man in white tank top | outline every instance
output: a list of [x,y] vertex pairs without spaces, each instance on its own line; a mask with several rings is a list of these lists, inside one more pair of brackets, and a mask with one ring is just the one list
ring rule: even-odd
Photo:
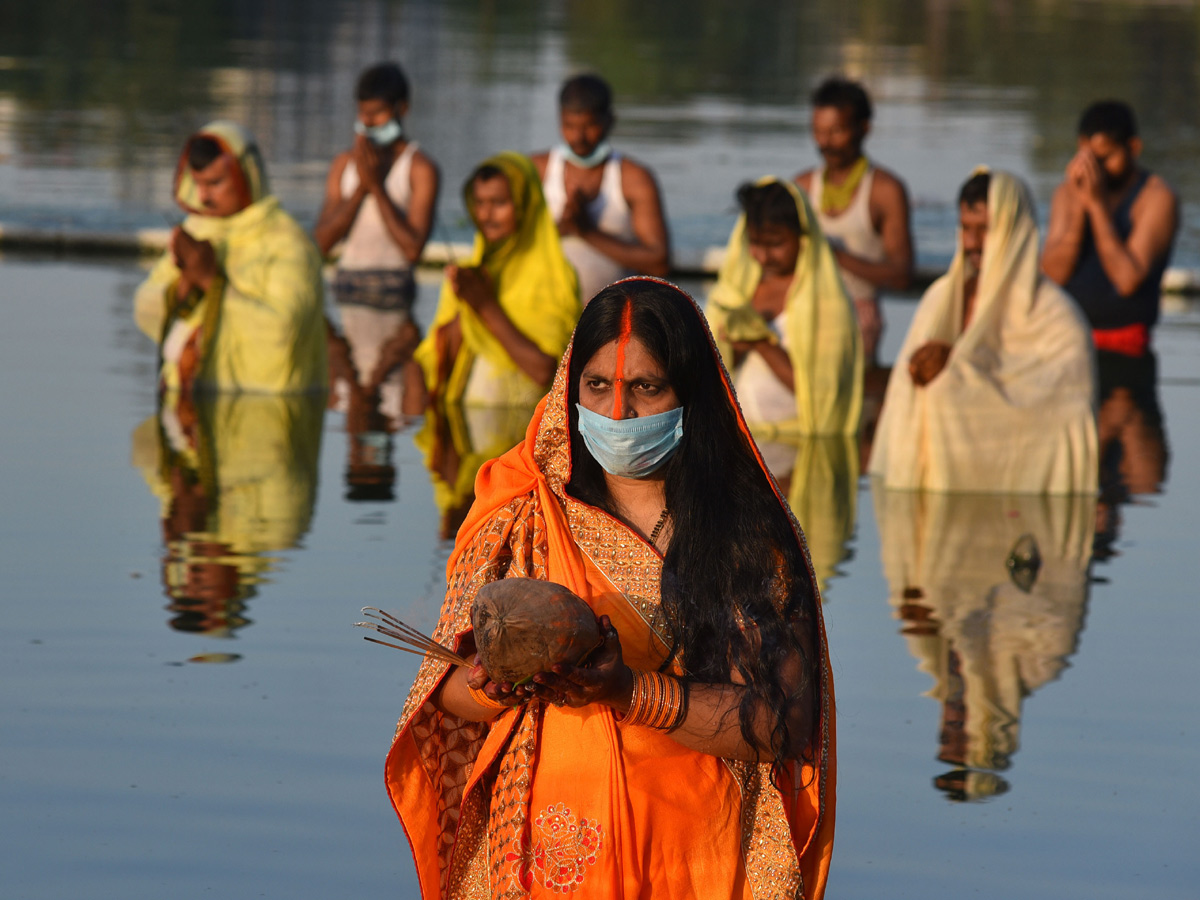
[[[418,262],[431,231],[439,187],[439,173],[435,163],[405,136],[401,122],[409,104],[409,83],[399,65],[385,62],[362,71],[356,87],[357,115],[353,148],[336,156],[328,174],[324,203],[313,234],[324,256],[342,242],[334,288],[354,375],[359,385],[379,384],[382,374],[375,371],[387,354],[386,346],[397,341],[414,345],[419,338],[409,316],[415,292],[411,268]],[[399,390],[398,376],[380,385],[384,406],[396,405],[398,398],[387,396]]]
[[812,129],[824,165],[798,174],[795,182],[807,193],[820,224],[835,253],[846,289],[854,302],[863,339],[864,358],[868,366],[877,365],[876,354],[883,327],[878,297],[880,289],[903,290],[912,283],[913,251],[908,196],[904,183],[893,173],[870,164],[863,153],[862,144],[870,128],[872,109],[867,93],[858,83],[835,77],[824,81],[813,94]]
[[611,90],[605,81],[594,75],[580,75],[565,82],[560,93],[560,126],[563,142],[554,148],[531,156],[541,178],[548,208],[558,224],[564,252],[579,274],[581,297],[585,303],[602,288],[628,274],[666,275],[669,269],[669,239],[660,192],[652,172],[644,166],[612,150],[607,138],[615,121],[611,106]]

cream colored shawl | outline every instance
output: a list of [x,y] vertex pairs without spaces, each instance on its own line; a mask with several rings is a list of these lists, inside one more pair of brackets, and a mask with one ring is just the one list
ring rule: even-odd
[[[796,419],[777,423],[749,423],[755,434],[769,439],[798,435],[840,435],[857,433],[861,413],[863,357],[856,316],[844,288],[834,256],[805,197],[793,183],[780,180],[793,197],[804,234],[787,298],[787,348],[793,366]],[[732,346],[723,337],[731,317],[758,317],[751,304],[762,275],[761,267],[750,255],[744,213],[733,228],[719,274],[705,310],[727,368],[734,371]],[[778,180],[767,176],[756,183],[762,185]]]
[[[928,289],[918,308],[891,375],[868,469],[890,488],[995,492],[1046,493],[1093,492],[1098,486],[1098,445],[1096,432],[1094,355],[1086,322],[1070,298],[1038,272],[1038,233],[1027,188],[1009,173],[992,172],[988,200],[989,219],[973,318],[963,329],[963,299],[967,268],[960,239],[950,271]],[[911,354],[932,339],[953,345],[946,368],[924,388],[915,387],[907,371]]]

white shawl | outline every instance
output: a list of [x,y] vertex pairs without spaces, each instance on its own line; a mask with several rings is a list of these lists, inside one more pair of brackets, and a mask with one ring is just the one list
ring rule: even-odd
[[[988,198],[989,218],[974,313],[965,330],[962,325],[964,285],[967,275],[961,237],[949,272],[930,287],[921,301],[892,373],[874,443],[869,471],[890,488],[988,492],[1049,493],[1094,492],[1098,484],[1098,445],[1095,420],[1094,355],[1086,322],[1072,300],[1038,272],[1038,233],[1027,188],[1009,173],[992,172]],[[945,369],[925,387],[915,387],[907,371],[911,354],[931,339],[953,345]]]

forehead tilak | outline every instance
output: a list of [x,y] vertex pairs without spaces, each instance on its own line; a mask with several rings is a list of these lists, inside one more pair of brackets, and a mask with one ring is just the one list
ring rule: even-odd
[[621,324],[617,343],[614,386],[614,404],[611,418],[618,420],[621,416],[621,406],[624,377],[624,369],[626,349],[632,332],[632,316],[631,301],[626,299],[622,312]]

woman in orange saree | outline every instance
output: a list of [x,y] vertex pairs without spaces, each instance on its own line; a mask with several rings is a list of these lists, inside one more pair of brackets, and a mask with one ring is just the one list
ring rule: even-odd
[[584,667],[557,666],[522,687],[489,683],[484,672],[426,659],[407,698],[385,769],[388,789],[412,846],[424,898],[518,898],[570,894],[577,898],[822,898],[832,850],[835,766],[834,704],[819,595],[804,539],[751,440],[703,315],[688,294],[655,278],[632,278],[613,284],[588,304],[548,395],[536,409],[523,443],[481,469],[472,506],[448,564],[448,590],[434,638],[470,657],[474,650],[469,608],[480,586],[501,577],[533,577],[564,585],[592,605],[606,638]]

